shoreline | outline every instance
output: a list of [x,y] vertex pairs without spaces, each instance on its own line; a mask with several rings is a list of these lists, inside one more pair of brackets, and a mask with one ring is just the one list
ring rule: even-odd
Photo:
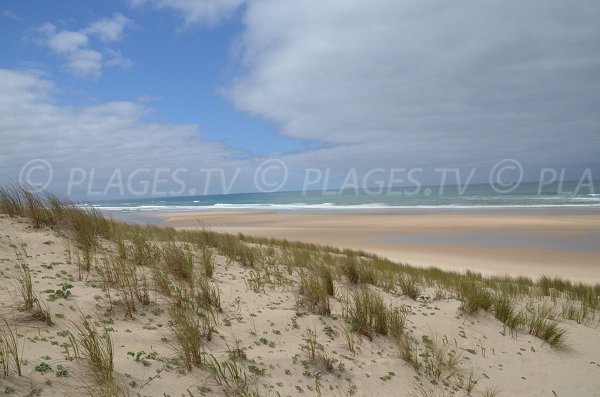
[[[488,275],[522,275],[536,279],[543,275],[590,283],[600,283],[600,244],[594,244],[600,241],[600,209],[582,211],[453,211],[365,211],[347,212],[243,210],[163,212],[151,211],[135,214],[111,213],[118,219],[139,223],[151,223],[183,229],[209,228],[216,231],[235,234],[240,233],[258,237],[284,238],[290,240],[366,251],[400,262],[422,267],[436,267],[446,270],[464,271],[469,270]],[[143,219],[134,219],[142,214]]]

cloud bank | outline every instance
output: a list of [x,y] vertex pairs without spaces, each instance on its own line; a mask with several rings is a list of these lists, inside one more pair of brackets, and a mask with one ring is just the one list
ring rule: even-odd
[[120,52],[109,48],[104,49],[109,60],[104,61],[103,53],[95,49],[91,48],[90,37],[94,37],[104,42],[116,42],[122,39],[125,29],[129,26],[133,25],[133,21],[119,13],[115,13],[112,17],[98,20],[80,31],[58,30],[56,26],[50,23],[45,23],[36,30],[42,35],[37,39],[40,43],[66,59],[65,68],[78,77],[97,79],[101,76],[103,66],[127,68],[132,65],[132,61],[122,56]]
[[[42,159],[51,163],[55,174],[50,188],[65,194],[73,168],[84,169],[87,176],[84,184],[79,184],[71,193],[84,196],[90,182],[94,191],[102,191],[117,168],[124,177],[138,169],[164,169],[172,171],[184,167],[189,170],[179,175],[190,186],[201,186],[201,175],[194,173],[202,168],[241,166],[230,158],[236,154],[220,143],[202,139],[198,125],[182,125],[143,121],[143,117],[153,110],[137,102],[123,101],[102,103],[97,105],[76,107],[57,104],[54,99],[57,88],[52,82],[37,74],[0,69],[0,165],[3,175],[16,179],[22,167],[32,159]],[[172,189],[173,180],[163,183],[163,188]],[[118,195],[119,191],[111,190],[108,195]]]
[[323,141],[329,148],[293,156],[307,162],[333,162],[383,164],[395,161],[411,165],[457,165],[484,164],[499,158],[516,157],[538,166],[598,164],[597,155],[600,151],[600,114],[596,110],[600,105],[600,4],[591,0],[569,5],[559,1],[517,1],[462,3],[443,3],[423,0],[366,2],[360,1],[255,0],[248,3],[244,17],[245,30],[241,39],[241,64],[245,71],[234,80],[228,90],[228,97],[238,109],[268,120],[280,126],[280,133],[290,137]]

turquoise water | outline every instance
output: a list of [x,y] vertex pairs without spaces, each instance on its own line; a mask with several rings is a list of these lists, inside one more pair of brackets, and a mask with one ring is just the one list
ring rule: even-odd
[[427,209],[446,208],[453,209],[498,208],[577,208],[600,207],[600,182],[595,182],[593,187],[586,185],[579,185],[575,182],[566,182],[561,186],[554,184],[540,187],[538,183],[523,183],[511,192],[500,193],[488,185],[470,185],[461,191],[455,186],[444,186],[414,187],[387,189],[367,189],[359,190],[255,193],[155,198],[133,198],[105,201],[96,201],[91,203],[102,209],[112,211],[185,211],[239,209],[310,210],[366,210],[389,209]]

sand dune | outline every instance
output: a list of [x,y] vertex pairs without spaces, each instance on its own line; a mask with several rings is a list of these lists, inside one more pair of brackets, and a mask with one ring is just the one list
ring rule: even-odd
[[[75,358],[68,333],[84,314],[100,328],[108,329],[114,345],[114,379],[121,391],[145,396],[215,395],[308,396],[519,396],[595,396],[600,388],[600,339],[595,323],[586,325],[556,317],[558,324],[567,334],[565,345],[558,349],[523,330],[511,331],[490,312],[464,313],[453,293],[428,285],[420,285],[417,299],[412,299],[396,287],[350,284],[346,276],[334,274],[335,296],[327,298],[331,314],[319,316],[306,309],[306,295],[299,294],[300,274],[312,270],[289,268],[290,252],[255,245],[256,262],[251,269],[214,251],[214,274],[209,282],[217,288],[221,304],[210,340],[204,340],[203,352],[223,362],[235,363],[244,374],[243,389],[217,381],[209,367],[203,365],[187,370],[178,351],[174,331],[170,324],[174,300],[162,294],[158,286],[151,282],[149,300],[129,317],[114,284],[111,305],[99,271],[104,256],[118,248],[106,240],[93,259],[94,265],[79,277],[77,250],[73,242],[59,231],[43,228],[35,230],[27,219],[2,217],[0,221],[0,258],[2,262],[0,284],[0,314],[18,334],[22,353],[22,377],[13,370],[0,381],[6,394],[25,395],[72,396],[101,394],[87,358]],[[401,309],[404,314],[404,336],[415,342],[416,362],[406,361],[395,338],[374,333],[372,338],[349,331],[349,323],[344,319],[350,294],[366,289],[382,297],[391,310]],[[34,290],[52,314],[52,325],[31,318],[31,314],[23,310],[15,275],[17,263],[25,263],[31,270]],[[55,296],[64,283],[70,284],[68,297]],[[328,220],[307,218],[305,224],[314,225]],[[195,252],[194,260],[197,272],[202,252]],[[544,302],[544,297],[534,297],[534,307]],[[316,354],[311,357],[310,340],[314,342]],[[142,267],[137,270],[140,275],[152,268]]]

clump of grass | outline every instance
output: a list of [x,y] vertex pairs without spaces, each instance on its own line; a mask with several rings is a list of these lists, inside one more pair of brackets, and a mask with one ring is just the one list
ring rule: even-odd
[[462,301],[460,308],[461,311],[469,314],[474,313],[481,309],[488,312],[492,307],[494,303],[494,298],[490,292],[486,290],[483,286],[475,282],[470,283],[464,283],[459,291],[459,297]]
[[116,289],[119,295],[121,303],[125,305],[125,315],[132,318],[137,309],[136,301],[143,305],[149,305],[150,299],[145,275],[139,275],[137,268],[134,264],[122,258],[118,255],[110,254],[105,254],[102,258],[98,267],[98,271],[101,277],[104,288],[109,298],[109,301],[112,308],[111,288]]
[[566,331],[558,326],[556,322],[548,319],[538,313],[532,313],[525,319],[527,328],[529,334],[537,337],[543,340],[554,348],[559,348],[563,347],[566,341]]
[[171,297],[173,288],[173,284],[170,279],[168,274],[160,267],[156,265],[151,267],[152,274],[152,278],[154,285],[155,289],[167,297]]
[[435,381],[442,379],[446,381],[456,376],[461,372],[460,365],[464,359],[460,351],[450,348],[447,340],[440,340],[436,337],[423,336],[423,350],[420,356],[422,359],[422,366],[424,373],[430,380]]
[[206,276],[212,279],[214,272],[215,262],[212,251],[208,247],[204,246],[202,248],[200,262]]
[[31,272],[29,268],[26,264],[19,262],[16,268],[15,275],[15,279],[17,282],[18,289],[23,301],[23,305],[22,309],[26,311],[33,310],[36,299],[33,289],[33,285],[31,276]]
[[341,269],[342,273],[347,279],[351,284],[357,284],[359,281],[359,275],[356,256],[350,255],[343,260]]
[[255,267],[258,257],[256,250],[254,248],[250,247],[243,242],[241,238],[229,235],[225,235],[218,246],[220,253],[231,261],[239,262],[244,267],[251,268]]
[[212,374],[213,378],[218,385],[222,386],[226,396],[251,397],[259,397],[258,393],[250,390],[246,372],[241,365],[234,360],[228,360],[221,362],[211,354],[209,359],[208,366]]
[[342,334],[346,343],[346,347],[354,356],[357,352],[357,344],[361,343],[361,341],[360,336],[358,336],[354,333],[352,331],[345,323],[342,327]]
[[512,301],[508,296],[501,295],[496,297],[493,305],[495,317],[500,321],[506,325],[512,330],[514,330],[521,326],[524,322],[523,315],[516,309],[515,305]]
[[46,322],[48,325],[52,325],[51,315],[49,310],[41,301],[33,289],[33,285],[30,268],[26,264],[19,261],[18,266],[17,264],[14,278],[17,282],[17,286],[23,301],[21,310],[31,312],[31,315],[34,320]]
[[152,266],[156,264],[160,258],[160,254],[155,246],[151,242],[147,240],[142,232],[132,233],[129,244],[123,246],[121,256],[128,259],[137,266]]
[[103,385],[109,385],[113,384],[114,355],[112,339],[108,331],[104,330],[100,331],[91,321],[82,314],[80,323],[73,323],[73,330],[70,338],[74,347],[76,356],[82,356],[90,361],[92,373],[98,382]]
[[99,210],[93,207],[84,208],[73,204],[65,204],[63,219],[67,224],[66,228],[69,228],[83,254],[85,270],[89,271],[92,261],[93,254],[98,247],[99,243],[98,237],[112,237],[111,224],[102,214]]
[[329,299],[329,287],[330,285],[317,274],[309,273],[311,274],[301,274],[300,287],[299,293],[304,296],[300,303],[313,313],[326,316],[330,315],[331,311]]
[[303,339],[305,343],[300,348],[307,353],[309,361],[313,362],[316,360],[318,351],[323,349],[323,345],[317,342],[316,331],[309,328],[307,328]]
[[358,278],[358,282],[366,284],[377,285],[378,281],[378,274],[377,270],[370,266],[369,264],[362,263],[357,266]]
[[22,375],[21,370],[20,351],[17,339],[17,332],[16,328],[13,330],[6,319],[2,318],[2,323],[0,323],[0,365],[2,368],[4,377],[9,376],[13,368],[20,377]]
[[210,326],[205,318],[200,317],[192,310],[185,308],[172,307],[170,311],[170,325],[174,338],[174,349],[182,360],[187,370],[190,371],[195,367],[203,364],[204,352],[204,341],[210,333]]
[[247,360],[246,349],[242,344],[242,341],[236,337],[234,337],[234,344],[235,345],[231,346],[226,341],[228,355],[231,360]]
[[404,328],[405,313],[397,308],[386,305],[380,295],[366,288],[360,288],[352,294],[345,311],[345,315],[350,325],[352,330],[366,336],[371,340],[374,333],[396,337],[402,335]]
[[26,206],[27,215],[33,222],[34,228],[40,228],[44,226],[48,226],[54,224],[55,221],[52,212],[47,210],[45,201],[43,196],[34,194],[25,186],[21,186],[20,189],[21,196],[23,197],[25,206]]
[[162,246],[161,254],[168,272],[178,279],[183,280],[191,280],[193,276],[193,256],[191,250],[187,247],[180,244],[174,241],[170,241]]
[[594,321],[597,317],[597,313],[592,310],[585,302],[576,302],[570,300],[564,301],[561,306],[561,313],[562,317],[566,319],[575,321],[579,324],[584,324],[589,325],[594,323]]
[[405,295],[415,300],[420,296],[421,290],[415,281],[414,278],[408,275],[402,275],[399,279],[398,283],[403,295]]
[[314,366],[327,372],[333,371],[335,362],[336,360],[326,353],[324,347],[317,339],[317,334],[315,330],[308,328],[303,336],[304,343],[300,348],[307,353],[308,361]]
[[202,308],[209,309],[212,311],[222,312],[220,293],[216,285],[208,279],[208,277],[204,274],[196,274],[194,281],[192,294],[194,295],[196,302],[196,308]]
[[24,203],[23,203],[20,195],[17,186],[13,185],[2,185],[0,188],[0,208],[1,212],[8,215],[12,217],[17,216],[26,216]]
[[403,333],[400,337],[396,338],[396,342],[401,358],[408,363],[418,372],[421,365],[420,354],[417,342],[413,336],[407,333]]
[[31,311],[31,317],[33,320],[45,322],[48,326],[53,324],[51,314],[49,309],[37,295],[34,301],[34,307]]
[[326,265],[321,265],[316,272],[319,276],[328,296],[335,296],[335,291],[333,277],[332,272],[330,267]]

